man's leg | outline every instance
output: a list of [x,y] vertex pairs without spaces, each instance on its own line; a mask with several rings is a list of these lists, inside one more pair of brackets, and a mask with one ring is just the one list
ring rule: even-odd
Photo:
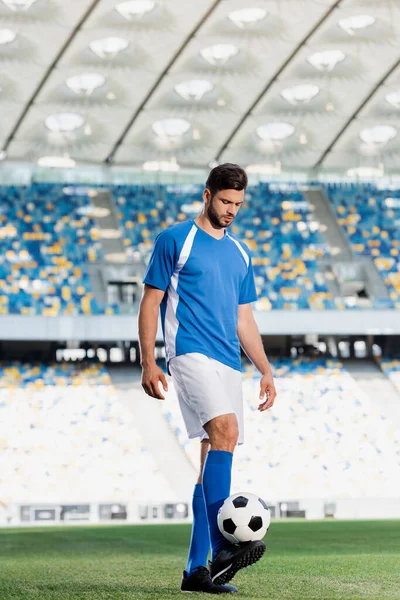
[[203,488],[207,511],[212,549],[212,561],[210,565],[211,580],[218,585],[225,584],[232,579],[239,570],[257,562],[265,552],[265,544],[261,541],[250,542],[242,546],[238,546],[228,543],[220,532],[218,526],[217,517],[219,509],[230,494],[231,476],[233,453],[238,437],[238,422],[235,414],[227,414],[213,419],[204,425],[210,440],[210,449],[206,458],[203,476]]
[[209,440],[206,439],[201,442],[200,463],[200,471],[198,480],[194,490],[192,505],[193,518],[192,531],[188,559],[186,571],[189,576],[194,570],[200,566],[207,566],[207,559],[210,547],[210,540],[207,516],[206,508],[203,493],[202,476],[204,465],[209,448]]
[[210,547],[210,538],[207,514],[202,485],[202,475],[206,458],[209,448],[209,441],[206,439],[201,442],[200,472],[193,496],[193,519],[192,532],[187,567],[183,574],[181,586],[181,591],[192,592],[202,592],[214,594],[227,593],[236,593],[238,589],[230,585],[218,585],[212,582],[209,571],[206,567],[208,554]]
[[204,425],[210,441],[210,449],[206,457],[203,474],[203,489],[208,519],[212,551],[212,561],[226,544],[226,540],[219,530],[217,520],[218,511],[230,493],[232,464],[233,454],[239,435],[237,418],[235,414],[226,414],[213,419]]

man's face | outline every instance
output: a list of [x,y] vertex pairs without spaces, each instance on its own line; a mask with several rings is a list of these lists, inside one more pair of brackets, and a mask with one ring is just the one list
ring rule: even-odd
[[239,191],[232,189],[218,191],[212,198],[210,190],[206,188],[203,195],[205,202],[206,214],[215,227],[226,228],[232,224],[242,204],[243,204],[245,191],[243,190]]

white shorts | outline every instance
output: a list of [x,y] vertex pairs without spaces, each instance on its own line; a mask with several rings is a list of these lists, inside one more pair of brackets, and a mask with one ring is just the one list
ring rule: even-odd
[[209,437],[202,426],[217,416],[234,413],[238,419],[239,433],[238,444],[244,444],[242,376],[240,372],[216,360],[199,353],[188,353],[171,359],[169,366],[189,438],[199,437],[204,440]]

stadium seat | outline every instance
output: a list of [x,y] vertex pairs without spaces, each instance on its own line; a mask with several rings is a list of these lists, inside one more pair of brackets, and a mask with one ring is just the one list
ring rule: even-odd
[[68,502],[129,501],[146,502],[155,498],[161,501],[176,500],[176,495],[154,461],[133,421],[132,414],[120,401],[105,369],[95,364],[58,364],[50,365],[14,363],[0,363],[0,479],[1,499],[3,503]]
[[[243,362],[245,411],[245,444],[235,452],[234,491],[251,490],[269,499],[327,498],[396,497],[396,489],[400,474],[400,432],[396,430],[390,420],[373,404],[337,359],[272,359],[275,381],[279,396],[273,408],[267,414],[257,411],[259,390],[259,374],[251,363]],[[172,393],[162,407],[165,416],[182,447],[194,465],[198,465],[198,440],[188,440],[172,386]],[[390,361],[386,366],[394,373],[400,389],[400,361]]]

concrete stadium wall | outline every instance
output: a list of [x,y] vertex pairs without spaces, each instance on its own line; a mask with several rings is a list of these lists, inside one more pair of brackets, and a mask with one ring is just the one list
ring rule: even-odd
[[[0,340],[73,341],[136,341],[138,337],[137,315],[54,317],[8,315],[0,317]],[[255,313],[261,335],[301,335],[309,333],[331,335],[345,334],[352,335],[389,335],[400,334],[400,311],[386,310],[313,311],[276,311]],[[162,340],[161,326],[158,327],[157,340]]]

